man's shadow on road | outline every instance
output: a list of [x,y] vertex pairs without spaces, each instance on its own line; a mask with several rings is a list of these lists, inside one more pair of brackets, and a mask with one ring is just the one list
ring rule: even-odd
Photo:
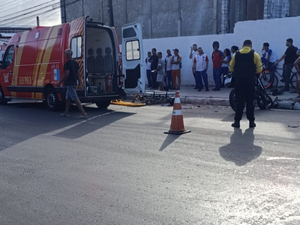
[[232,135],[230,139],[230,143],[226,146],[220,147],[219,152],[222,157],[227,161],[231,161],[235,163],[237,166],[241,166],[245,165],[255,159],[259,157],[262,151],[262,147],[254,145],[254,141],[255,137],[253,131],[255,129],[253,129],[248,128],[242,135],[242,130],[240,129],[234,129],[234,133]]

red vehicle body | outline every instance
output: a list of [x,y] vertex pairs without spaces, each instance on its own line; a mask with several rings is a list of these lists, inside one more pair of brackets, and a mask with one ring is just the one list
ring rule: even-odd
[[[97,22],[94,22],[86,17],[82,17],[71,22],[51,27],[35,27],[30,30],[15,34],[11,39],[8,44],[1,63],[0,76],[0,103],[5,104],[6,102],[16,98],[44,100],[49,109],[57,109],[60,101],[65,99],[65,87],[56,87],[56,85],[63,75],[63,68],[65,61],[64,54],[64,50],[70,48],[73,50],[73,59],[77,61],[79,65],[78,79],[82,81],[82,87],[77,87],[78,96],[82,102],[89,102],[96,103],[99,108],[107,107],[111,100],[119,98],[121,92],[124,91],[128,93],[140,93],[145,91],[145,76],[140,68],[143,64],[140,56],[142,55],[141,32],[140,24],[134,24],[125,26],[123,32],[127,35],[123,39],[125,48],[124,49],[123,62],[127,63],[127,68],[121,65],[120,51],[115,29]],[[124,84],[120,83],[121,79],[124,80]],[[135,46],[137,42],[139,46]],[[138,52],[139,58],[136,56]]]

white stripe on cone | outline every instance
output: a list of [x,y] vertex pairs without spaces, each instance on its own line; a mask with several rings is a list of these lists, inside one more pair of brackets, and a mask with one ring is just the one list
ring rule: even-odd
[[173,111],[172,115],[179,116],[177,115],[182,115],[182,111],[180,110],[173,110]]
[[174,103],[181,103],[180,100],[180,98],[175,98]]

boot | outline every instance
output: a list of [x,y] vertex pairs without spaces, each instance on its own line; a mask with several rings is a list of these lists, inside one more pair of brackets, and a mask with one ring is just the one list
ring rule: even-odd
[[235,128],[240,128],[240,122],[239,121],[235,121],[234,124],[233,122],[231,126]]
[[256,125],[254,121],[249,121],[249,128],[253,128],[257,126]]

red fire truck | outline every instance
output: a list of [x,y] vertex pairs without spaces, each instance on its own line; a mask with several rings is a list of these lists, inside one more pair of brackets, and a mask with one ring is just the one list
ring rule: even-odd
[[0,75],[0,104],[5,104],[9,101],[16,98],[42,100],[45,101],[46,105],[49,109],[54,110],[58,108],[59,104],[65,97],[65,87],[55,87],[58,82],[63,75],[63,66],[65,62],[64,54],[64,50],[68,48],[72,49],[73,53],[73,57],[78,63],[80,67],[77,79],[81,79],[82,87],[77,87],[78,96],[82,102],[91,102],[96,104],[100,108],[107,108],[111,100],[118,98],[122,92],[136,94],[145,92],[145,70],[143,67],[142,32],[140,24],[128,24],[122,27],[122,56],[120,59],[120,53],[118,39],[114,28],[92,20],[87,17],[82,17],[71,22],[51,27],[36,27],[29,30],[14,35],[9,42],[1,62]]

